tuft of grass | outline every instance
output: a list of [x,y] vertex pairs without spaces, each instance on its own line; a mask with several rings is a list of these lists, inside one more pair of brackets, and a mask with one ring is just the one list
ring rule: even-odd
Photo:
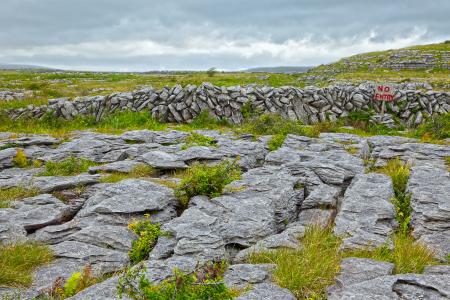
[[445,158],[445,162],[447,166],[448,171],[450,172],[450,156],[446,156]]
[[15,166],[21,168],[25,168],[30,166],[30,162],[25,153],[23,149],[19,148],[16,150],[16,154],[13,160]]
[[268,143],[268,147],[270,151],[274,151],[280,148],[284,142],[286,138],[286,135],[282,134],[279,134],[275,135],[270,139]]
[[10,207],[12,201],[20,200],[25,198],[32,197],[33,197],[39,194],[39,191],[36,189],[28,189],[24,187],[11,187],[13,188],[4,189],[0,189],[0,208],[6,208]]
[[138,237],[138,239],[132,242],[132,248],[129,254],[130,260],[133,265],[147,258],[150,252],[156,244],[158,238],[162,233],[160,229],[160,225],[156,223],[152,223],[150,219],[150,215],[147,214],[143,220],[134,221],[128,225],[128,229],[134,232]]
[[441,140],[445,139],[450,138],[450,113],[433,116],[425,122],[419,126],[415,132],[414,131],[413,137],[420,138],[426,142],[437,140]]
[[58,162],[49,161],[45,163],[45,170],[36,176],[71,176],[86,172],[88,171],[89,167],[94,166],[99,164],[82,158],[70,157],[62,161]]
[[376,260],[390,262],[395,265],[394,272],[396,274],[413,273],[422,273],[425,267],[429,265],[437,264],[438,262],[435,258],[435,253],[425,245],[414,240],[412,236],[400,232],[393,235],[394,250],[390,250],[388,246],[381,246],[372,251],[362,250],[354,251],[350,251],[344,254],[347,257],[355,257],[368,258]]
[[379,173],[385,174],[391,177],[393,184],[394,192],[394,196],[391,200],[395,207],[396,211],[396,219],[399,224],[399,228],[404,234],[408,233],[410,229],[410,225],[412,209],[410,205],[411,198],[411,194],[406,193],[406,189],[410,173],[410,165],[406,163],[403,163],[400,159],[396,158],[388,162],[386,166],[379,168],[374,170]]
[[135,178],[143,178],[148,177],[154,174],[154,169],[150,166],[144,164],[140,164],[133,168],[133,170],[129,173],[114,172],[106,176],[101,179],[101,182],[106,183],[114,183],[119,182],[126,179]]
[[241,174],[241,170],[236,161],[224,161],[214,166],[209,166],[205,164],[201,164],[197,163],[187,169],[183,179],[175,191],[175,195],[179,198],[182,208],[186,208],[191,197],[198,195],[203,195],[211,197],[216,197],[221,195],[225,186],[235,180],[240,179]]
[[212,146],[216,146],[216,141],[214,138],[205,136],[194,132],[192,132],[190,136],[186,137],[185,144],[182,148],[183,150],[194,146],[205,146],[209,147]]
[[331,228],[323,228],[320,226],[316,225],[307,228],[304,237],[301,239],[302,249],[295,250],[291,249],[279,249],[271,251],[259,253],[253,253],[249,259],[249,263],[271,263],[277,266],[273,274],[275,282],[282,287],[289,289],[298,299],[321,299],[326,297],[326,287],[334,283],[334,279],[339,270],[341,257],[339,253],[340,239],[333,235]]
[[42,266],[52,261],[53,256],[50,250],[47,246],[32,242],[25,242],[6,246],[0,247],[0,287],[27,287],[31,285],[33,280],[32,276],[33,272],[37,267]]
[[359,152],[359,148],[355,147],[346,147],[345,150],[350,154],[355,155]]

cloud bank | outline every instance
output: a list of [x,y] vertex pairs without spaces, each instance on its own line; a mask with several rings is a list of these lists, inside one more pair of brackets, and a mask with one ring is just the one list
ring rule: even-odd
[[335,61],[341,57],[363,52],[397,48],[416,44],[437,42],[450,39],[450,1],[438,0],[424,5],[422,0],[374,1],[290,0],[269,1],[265,0],[229,1],[195,0],[167,0],[163,1],[123,0],[3,0],[0,12],[0,63],[26,63],[70,69],[112,71],[179,70],[203,70],[213,66],[225,70],[234,70],[257,66],[304,65],[314,65]]

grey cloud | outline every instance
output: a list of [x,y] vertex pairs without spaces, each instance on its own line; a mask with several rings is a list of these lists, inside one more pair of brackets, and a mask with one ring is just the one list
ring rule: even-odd
[[[332,0],[246,0],[213,1],[209,0],[171,0],[159,1],[137,0],[2,0],[0,18],[0,62],[32,63],[73,68],[87,66],[91,69],[100,68],[121,69],[129,63],[129,70],[145,64],[147,69],[157,69],[162,66],[172,69],[202,69],[212,66],[227,69],[264,65],[290,65],[301,64],[308,65],[322,63],[361,51],[388,48],[448,39],[450,35],[450,0],[436,0],[425,3],[421,0],[336,1]],[[134,55],[129,55],[116,51],[124,42],[142,48]],[[205,49],[211,49],[200,54],[192,48],[195,41],[205,43]],[[224,50],[218,51],[212,46],[215,42],[224,45],[232,45],[233,50],[228,53]],[[261,45],[263,53],[252,51],[245,53],[251,45]],[[308,47],[324,49],[313,55],[308,53]],[[87,43],[93,43],[96,50],[92,52],[84,46]],[[66,53],[51,52],[58,48],[71,50]],[[170,54],[160,53],[161,49],[171,48]],[[150,47],[141,41],[146,41],[157,45]],[[353,51],[349,43],[356,45]],[[97,54],[98,50],[102,52],[101,58]],[[294,47],[299,47],[297,56]]]

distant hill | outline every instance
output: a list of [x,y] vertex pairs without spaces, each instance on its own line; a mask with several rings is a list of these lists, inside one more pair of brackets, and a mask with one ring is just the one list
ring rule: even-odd
[[259,67],[243,70],[243,72],[254,73],[303,73],[307,71],[313,67],[307,66],[281,66],[279,67]]
[[48,70],[57,70],[55,69],[54,69],[46,67],[34,65],[18,64],[1,64],[0,62],[0,70]]
[[364,72],[378,70],[382,69],[398,71],[405,70],[450,70],[450,41],[436,44],[421,45],[398,49],[359,54],[342,59],[334,63],[323,65],[310,69],[308,73],[337,74],[347,72]]

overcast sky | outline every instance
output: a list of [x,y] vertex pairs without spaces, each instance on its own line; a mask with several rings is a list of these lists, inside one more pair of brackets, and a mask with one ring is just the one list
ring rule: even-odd
[[286,66],[315,65],[332,62],[342,57],[362,52],[397,48],[417,44],[439,42],[450,38],[450,0],[349,0],[161,0],[0,0],[0,63],[32,64],[71,69],[129,71],[160,70],[202,70],[213,67],[225,70],[233,70],[259,66]]

